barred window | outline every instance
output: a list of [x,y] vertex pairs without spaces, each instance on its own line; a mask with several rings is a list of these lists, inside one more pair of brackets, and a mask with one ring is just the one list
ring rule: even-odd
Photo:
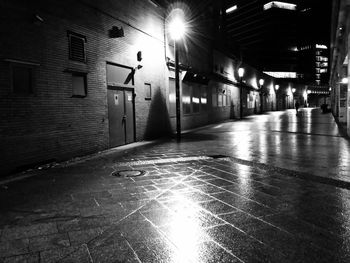
[[86,62],[86,53],[85,49],[86,37],[82,35],[74,33],[69,31],[68,33],[69,45],[69,59],[76,61],[82,62]]

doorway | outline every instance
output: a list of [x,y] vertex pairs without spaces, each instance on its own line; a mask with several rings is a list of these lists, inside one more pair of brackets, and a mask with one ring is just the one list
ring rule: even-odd
[[110,147],[114,147],[134,142],[135,141],[134,114],[134,90],[135,89],[131,88],[108,86],[107,94],[108,106],[109,133],[109,141]]

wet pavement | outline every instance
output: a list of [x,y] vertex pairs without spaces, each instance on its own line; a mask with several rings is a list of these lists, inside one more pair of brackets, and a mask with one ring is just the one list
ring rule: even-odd
[[331,114],[320,114],[320,110],[303,109],[300,116],[295,116],[295,111],[277,112],[249,117],[241,121],[227,122],[209,126],[184,134],[182,142],[160,141],[123,152],[111,151],[78,161],[48,169],[31,171],[26,174],[34,176],[21,181],[0,185],[0,262],[350,262],[350,142],[341,136]]

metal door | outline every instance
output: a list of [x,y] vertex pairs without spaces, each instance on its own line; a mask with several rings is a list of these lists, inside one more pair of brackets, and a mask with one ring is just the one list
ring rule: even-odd
[[117,87],[113,87],[109,86],[107,94],[108,106],[109,133],[110,147],[114,147],[122,145],[129,143],[134,142],[134,101],[133,90],[124,88]]

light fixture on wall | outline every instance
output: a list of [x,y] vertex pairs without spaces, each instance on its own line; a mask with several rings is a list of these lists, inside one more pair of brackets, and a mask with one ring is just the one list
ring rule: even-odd
[[238,74],[240,81],[240,119],[243,119],[243,90],[242,79],[244,75],[244,68],[239,68],[238,70]]
[[43,23],[44,21],[44,20],[39,14],[35,14],[33,18],[33,22],[35,25],[39,25]]
[[109,37],[112,38],[117,38],[124,37],[124,32],[123,27],[113,26],[109,31]]
[[142,51],[138,51],[137,54],[137,61],[140,61],[138,62],[142,61]]

